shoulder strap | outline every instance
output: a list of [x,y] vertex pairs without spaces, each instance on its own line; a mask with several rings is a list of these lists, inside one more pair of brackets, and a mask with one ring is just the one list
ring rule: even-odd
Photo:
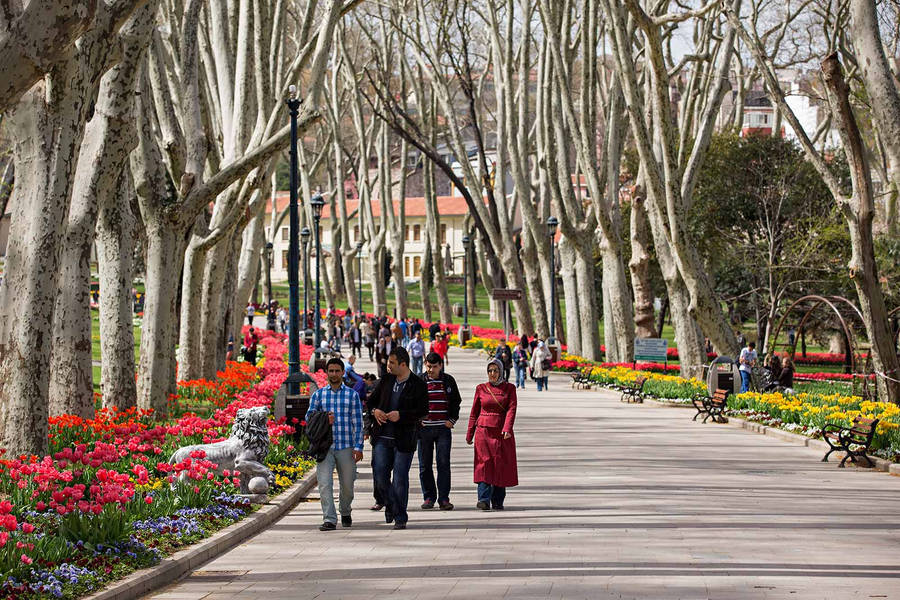
[[487,390],[496,404],[503,410],[504,410],[505,412],[506,408],[496,397],[493,390],[491,389],[492,387],[490,383],[486,384],[483,385],[485,385]]

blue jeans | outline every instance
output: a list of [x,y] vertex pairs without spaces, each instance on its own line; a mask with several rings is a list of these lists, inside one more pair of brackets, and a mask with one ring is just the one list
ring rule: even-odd
[[411,357],[411,369],[415,375],[420,376],[422,375],[423,367],[423,357]]
[[493,486],[484,482],[478,482],[478,501],[487,503],[494,508],[502,508],[506,494],[506,488],[497,486]]
[[548,390],[548,375],[543,377],[535,378],[537,382],[537,391]]
[[740,369],[741,378],[742,382],[741,389],[741,393],[749,392],[751,381],[751,373]]
[[332,446],[322,462],[317,463],[316,471],[321,505],[325,522],[337,523],[337,517],[333,493],[333,474],[337,467],[340,488],[339,497],[340,516],[349,516],[354,495],[354,483],[357,476],[356,463],[353,458],[352,447],[335,451]]
[[[441,503],[448,502],[451,484],[450,451],[451,453],[452,436],[451,429],[443,425],[422,427],[419,432],[418,450],[419,476],[424,500]],[[435,479],[432,464],[436,448],[437,478],[437,487],[435,483]]]
[[377,440],[373,446],[373,475],[376,488],[381,496],[385,501],[385,515],[387,522],[394,520],[398,523],[404,524],[409,520],[407,511],[409,487],[409,472],[413,456],[413,452],[400,452],[394,445]]
[[516,365],[515,369],[516,375],[516,386],[517,388],[521,387],[523,389],[525,388],[526,374],[527,367],[523,365]]

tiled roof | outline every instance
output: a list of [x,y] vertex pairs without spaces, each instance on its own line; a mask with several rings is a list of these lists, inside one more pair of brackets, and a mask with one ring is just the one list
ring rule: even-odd
[[[442,216],[461,216],[469,213],[464,197],[444,196],[438,196],[437,201],[438,213]],[[411,197],[405,199],[405,212],[407,217],[425,217],[425,203],[423,197]],[[276,198],[276,208],[279,213],[289,205],[289,192],[278,192]],[[359,199],[348,199],[346,203],[348,216],[359,208]],[[372,203],[373,215],[378,218],[381,214],[381,200],[377,200]],[[322,212],[322,219],[330,219],[330,204],[327,200]],[[399,200],[393,200],[394,215],[399,216]],[[272,205],[270,201],[266,203],[266,213],[270,214]]]

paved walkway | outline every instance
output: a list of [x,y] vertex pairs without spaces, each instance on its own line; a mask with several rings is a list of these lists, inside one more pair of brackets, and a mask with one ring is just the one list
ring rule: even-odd
[[[603,391],[572,391],[562,375],[551,380],[551,392],[538,394],[532,382],[520,397],[516,428],[521,486],[510,490],[505,512],[487,513],[476,510],[471,471],[472,453],[458,424],[453,446],[454,512],[420,511],[421,495],[412,483],[409,529],[392,532],[380,513],[370,513],[372,481],[368,466],[360,470],[351,529],[321,534],[315,527],[322,521],[318,502],[303,503],[273,527],[152,597],[160,600],[318,598],[336,599],[411,598],[642,598],[726,599],[761,598],[900,598],[900,480],[889,475],[822,463],[818,452],[730,426],[692,423],[690,411],[653,405],[622,405],[614,394]],[[449,368],[465,390],[463,411],[468,414],[473,386],[483,379],[484,357],[454,350]],[[416,482],[417,467],[414,462],[411,481]]]

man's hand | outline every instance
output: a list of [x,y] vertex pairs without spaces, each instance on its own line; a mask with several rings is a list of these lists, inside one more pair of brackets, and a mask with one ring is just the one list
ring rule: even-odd
[[452,421],[448,420],[444,423],[448,429],[452,429],[454,425],[454,424]]
[[393,411],[391,412],[386,414],[387,421],[388,420],[392,422],[396,422],[400,420],[400,415],[399,411]]
[[372,413],[375,419],[379,425],[383,425],[387,420],[387,416],[385,412],[379,409],[374,409]]
[[362,460],[363,456],[363,452],[358,450],[354,449],[352,453],[354,461],[358,463]]
[[329,412],[328,416],[329,420],[329,423],[333,425],[335,421],[335,416],[333,412]]

